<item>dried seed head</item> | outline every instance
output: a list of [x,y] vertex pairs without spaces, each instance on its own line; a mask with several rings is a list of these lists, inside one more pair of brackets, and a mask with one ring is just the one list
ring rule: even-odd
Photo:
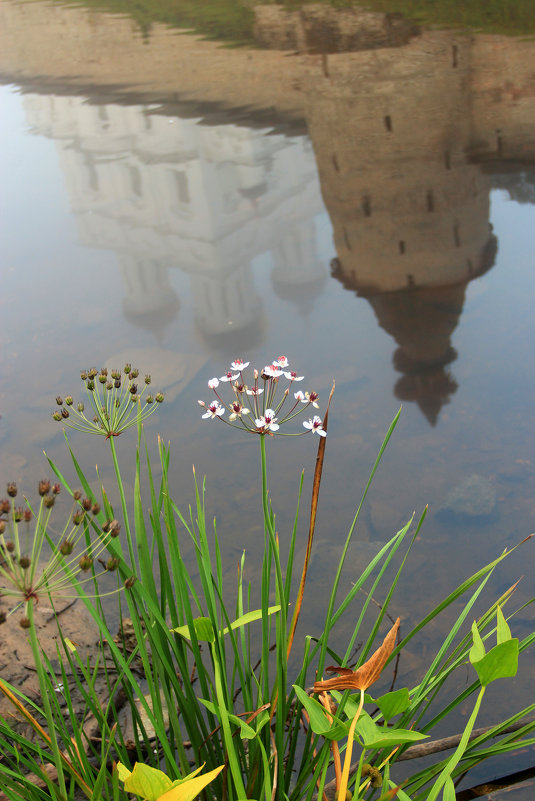
[[71,554],[74,548],[74,543],[70,540],[66,539],[62,541],[59,547],[59,551],[63,556],[67,556]]
[[156,402],[158,403],[162,403],[164,400],[164,394],[162,393],[157,393],[155,397]]
[[86,371],[81,371],[80,376],[83,381],[86,381],[88,376]]
[[98,372],[95,368],[91,368],[88,372],[88,375],[89,379],[93,379],[97,376]]
[[104,385],[107,381],[107,377],[105,375],[99,374],[98,379],[100,384]]
[[83,508],[85,511],[89,511],[91,509],[92,503],[91,499],[89,497],[85,497],[82,501],[81,504]]
[[85,408],[85,407],[83,402],[79,402],[77,405],[77,411],[82,414]]
[[126,363],[124,367],[124,373],[128,375],[131,371],[131,365],[130,363]]
[[125,588],[129,589],[133,586],[136,581],[136,577],[133,575],[131,576],[125,580],[124,584]]
[[73,492],[73,496],[74,500],[79,501],[82,495],[82,494],[80,490],[76,490]]
[[1,499],[0,502],[0,514],[7,514],[10,512],[11,508],[11,504],[9,500],[5,499]]
[[24,509],[23,517],[25,522],[30,522],[32,518],[32,513],[30,509],[29,508],[25,508],[27,509]]
[[79,566],[82,571],[86,572],[90,570],[93,564],[93,558],[88,555],[89,554],[84,554],[79,561]]
[[44,479],[40,481],[39,480],[38,490],[39,494],[41,497],[47,494],[50,490],[51,485],[49,480],[48,479]]
[[117,389],[119,389],[121,387],[121,383],[120,379],[115,379],[114,383],[114,387]]
[[52,487],[52,491],[54,495],[58,495],[61,491],[61,486],[59,483],[55,483]]
[[70,417],[68,410],[64,408],[62,408],[61,411],[61,417],[64,419],[66,419]]
[[93,391],[95,388],[95,384],[93,380],[88,380],[87,383],[87,388],[89,391]]
[[7,485],[7,494],[11,497],[13,498],[17,496],[17,492],[18,492],[16,483],[14,482],[9,482]]
[[152,404],[154,400],[153,396],[149,394],[149,395],[146,396],[145,400],[146,404]]
[[100,511],[101,506],[97,503],[94,503],[91,508],[91,510],[93,515],[98,515]]
[[151,377],[150,374],[148,374],[144,376],[144,381],[146,385],[150,385],[151,381]]
[[75,526],[79,526],[82,521],[85,513],[81,509],[73,514],[72,521]]
[[56,398],[56,402],[58,406],[62,406],[63,404],[63,400],[61,396],[57,396]]
[[102,527],[104,532],[106,533],[109,532],[111,524],[111,521],[107,520],[106,520],[103,525]]
[[70,396],[66,396],[65,400],[65,404],[69,406],[70,406],[73,404],[73,400],[72,396],[68,395]]
[[23,519],[24,512],[24,508],[21,506],[17,507],[15,507],[13,511],[13,520],[18,523],[19,522]]
[[61,421],[62,419],[61,413],[58,411],[56,411],[52,413],[52,416],[55,421]]
[[31,560],[30,557],[26,556],[21,556],[19,560],[19,565],[25,570],[29,568],[31,564]]
[[46,509],[47,508],[51,508],[54,506],[55,500],[55,496],[53,495],[45,495],[43,498],[43,503]]
[[117,537],[119,534],[120,530],[120,526],[119,522],[115,519],[113,520],[112,520],[110,524],[109,531],[111,537]]
[[5,545],[6,551],[10,552],[10,553],[14,552],[15,548],[14,542],[10,540],[8,541],[6,541]]
[[105,567],[107,571],[113,572],[114,571],[118,568],[119,564],[119,559],[115,557],[110,557],[106,563]]

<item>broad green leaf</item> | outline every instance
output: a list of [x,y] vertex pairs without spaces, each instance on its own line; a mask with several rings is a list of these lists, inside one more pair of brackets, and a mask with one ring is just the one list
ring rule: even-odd
[[224,766],[223,765],[207,773],[192,778],[188,777],[179,784],[160,796],[156,801],[195,801],[201,792],[209,783],[213,781],[222,770]]
[[[193,620],[197,640],[201,641],[206,641],[210,643],[214,643],[215,637],[214,630],[210,618],[206,617],[198,617]],[[191,640],[191,636],[189,627],[187,624],[171,630],[186,638]]]
[[406,710],[410,704],[409,692],[407,688],[401,688],[399,690],[387,693],[379,698],[375,700],[375,702],[381,711],[385,721],[389,722],[392,718]]
[[415,742],[427,738],[427,736],[411,730],[381,727],[377,726],[367,713],[362,713],[356,726],[356,731],[359,735],[365,747],[370,748],[381,748],[409,742]]
[[[215,638],[213,626],[209,618],[205,617],[198,617],[193,620],[198,640],[203,640],[209,642],[214,642]],[[231,623],[229,627],[223,628],[222,635],[228,634],[230,630],[234,630],[253,622],[262,619],[262,610],[253,610],[241,616]],[[191,636],[188,624],[174,628],[170,630],[191,641]],[[281,610],[281,605],[276,605],[268,608],[268,616]]]
[[496,680],[502,678],[515,677],[518,667],[519,642],[517,638],[512,638],[497,645],[487,654],[480,660],[472,663],[478,674],[481,683],[484,687]]
[[500,644],[511,639],[511,634],[510,629],[504,617],[500,607],[498,605],[497,610],[497,644]]
[[482,640],[478,629],[475,620],[472,625],[473,646],[470,650],[469,655],[470,662],[473,664],[478,661],[482,659],[485,655],[485,647]]
[[[240,729],[240,736],[244,739],[254,739],[257,735],[258,731],[253,728],[238,716],[228,712],[225,714],[229,720],[237,725]],[[221,718],[219,706],[205,699],[198,699],[202,704],[220,720]],[[266,719],[270,716],[268,715]]]
[[133,770],[127,775],[125,775],[125,766],[119,763],[118,767],[119,773],[119,778],[124,781],[125,791],[137,794],[147,801],[157,801],[167,791],[171,788],[173,783],[170,778],[161,771],[151,767],[142,763],[135,763]]
[[337,718],[333,718],[334,726],[329,720],[325,709],[317,700],[311,697],[299,686],[293,685],[297,696],[308,714],[311,728],[315,734],[321,735],[329,739],[338,740],[348,735],[349,726],[341,723]]

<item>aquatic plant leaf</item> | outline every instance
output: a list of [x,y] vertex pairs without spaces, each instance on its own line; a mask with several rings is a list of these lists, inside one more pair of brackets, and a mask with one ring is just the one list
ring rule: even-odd
[[505,619],[501,610],[500,605],[497,608],[497,644],[507,641],[511,639],[511,634],[510,629]]
[[471,661],[477,673],[483,687],[485,687],[497,679],[513,677],[517,674],[518,665],[519,643],[517,638],[512,638],[495,646],[481,659],[475,662],[471,658]]
[[194,801],[205,787],[214,780],[223,769],[225,765],[222,765],[207,773],[191,778],[189,776],[182,780],[179,785],[166,792],[157,799],[157,801]]
[[470,662],[473,664],[479,661],[484,657],[486,652],[484,644],[478,630],[475,620],[472,624],[472,630],[473,644],[470,650],[469,655]]
[[405,711],[410,705],[410,698],[408,688],[399,688],[401,689],[386,694],[375,700],[375,702],[379,708],[384,718],[387,722],[397,715]]
[[314,733],[326,737],[327,739],[338,740],[347,736],[348,730],[348,725],[344,725],[340,720],[334,717],[334,723],[330,720],[325,708],[315,699],[309,696],[301,687],[294,685],[294,689],[297,696],[308,714],[311,728]]
[[428,736],[412,730],[381,727],[376,725],[372,719],[366,712],[362,712],[354,729],[361,739],[366,748],[382,748],[410,742],[415,742],[427,738]]
[[166,774],[159,770],[145,764],[136,762],[132,771],[130,771],[121,763],[118,764],[119,777],[124,783],[125,791],[137,794],[147,801],[157,801],[167,791],[172,788],[173,782]]
[[[227,712],[226,715],[230,721],[239,727],[240,731],[240,735],[242,739],[253,739],[257,736],[259,729],[255,730],[245,721],[238,716]],[[198,700],[213,714],[221,720],[220,710],[218,705],[205,699],[200,699]],[[266,723],[269,718],[268,714],[265,719],[261,722],[260,729]]]
[[[197,639],[212,642],[216,641],[213,626],[209,618],[205,617],[198,617],[193,620]],[[234,630],[240,627],[262,619],[262,610],[253,610],[241,616],[231,623],[229,627],[225,627],[221,633],[225,635]],[[172,631],[187,639],[191,640],[191,636],[188,624],[171,629]],[[270,615],[280,611],[281,607],[279,604],[268,608],[267,614]]]

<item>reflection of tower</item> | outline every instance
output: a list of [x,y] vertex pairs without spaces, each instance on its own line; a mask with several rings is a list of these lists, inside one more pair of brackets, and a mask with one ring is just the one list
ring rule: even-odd
[[316,230],[313,219],[308,224],[287,232],[279,241],[273,250],[274,269],[272,275],[274,291],[279,298],[292,302],[302,316],[307,316],[310,312],[317,297],[322,293],[326,278],[325,268],[320,260],[316,243]]
[[320,79],[312,89],[309,115],[310,131],[319,167],[322,193],[333,224],[337,257],[333,262],[333,273],[345,286],[368,298],[382,327],[392,335],[400,347],[394,356],[394,366],[403,374],[395,388],[397,396],[417,401],[430,423],[435,425],[440,409],[457,386],[445,368],[455,357],[450,340],[462,310],[466,283],[493,264],[496,242],[488,232],[490,177],[467,161],[466,151],[470,141],[470,105],[471,39],[442,32],[429,32],[398,49],[355,54],[338,63],[333,56],[329,63],[330,75],[323,92]]
[[308,242],[316,214],[321,210],[313,152],[306,137],[291,137],[233,124],[203,125],[199,119],[174,117],[167,106],[165,117],[158,107],[93,105],[82,98],[27,95],[25,101],[28,118],[36,131],[58,140],[58,147],[82,241],[89,246],[113,249],[118,253],[125,294],[123,308],[129,319],[154,330],[159,338],[176,313],[179,304],[170,284],[168,268],[177,266],[190,276],[196,325],[201,336],[213,345],[236,331],[245,331],[250,342],[262,335],[261,299],[254,285],[250,264],[257,255],[272,250],[277,272],[291,282],[293,274],[301,284],[314,282],[321,267],[315,251],[315,236]]

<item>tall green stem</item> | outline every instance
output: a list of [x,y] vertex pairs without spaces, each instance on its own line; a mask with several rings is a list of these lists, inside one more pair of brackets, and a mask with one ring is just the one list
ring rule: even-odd
[[120,471],[115,445],[114,438],[112,435],[109,440],[113,461],[117,484],[119,490],[123,517],[129,554],[131,563],[131,567],[134,572],[136,565],[133,545],[129,522],[128,512],[125,493]]

